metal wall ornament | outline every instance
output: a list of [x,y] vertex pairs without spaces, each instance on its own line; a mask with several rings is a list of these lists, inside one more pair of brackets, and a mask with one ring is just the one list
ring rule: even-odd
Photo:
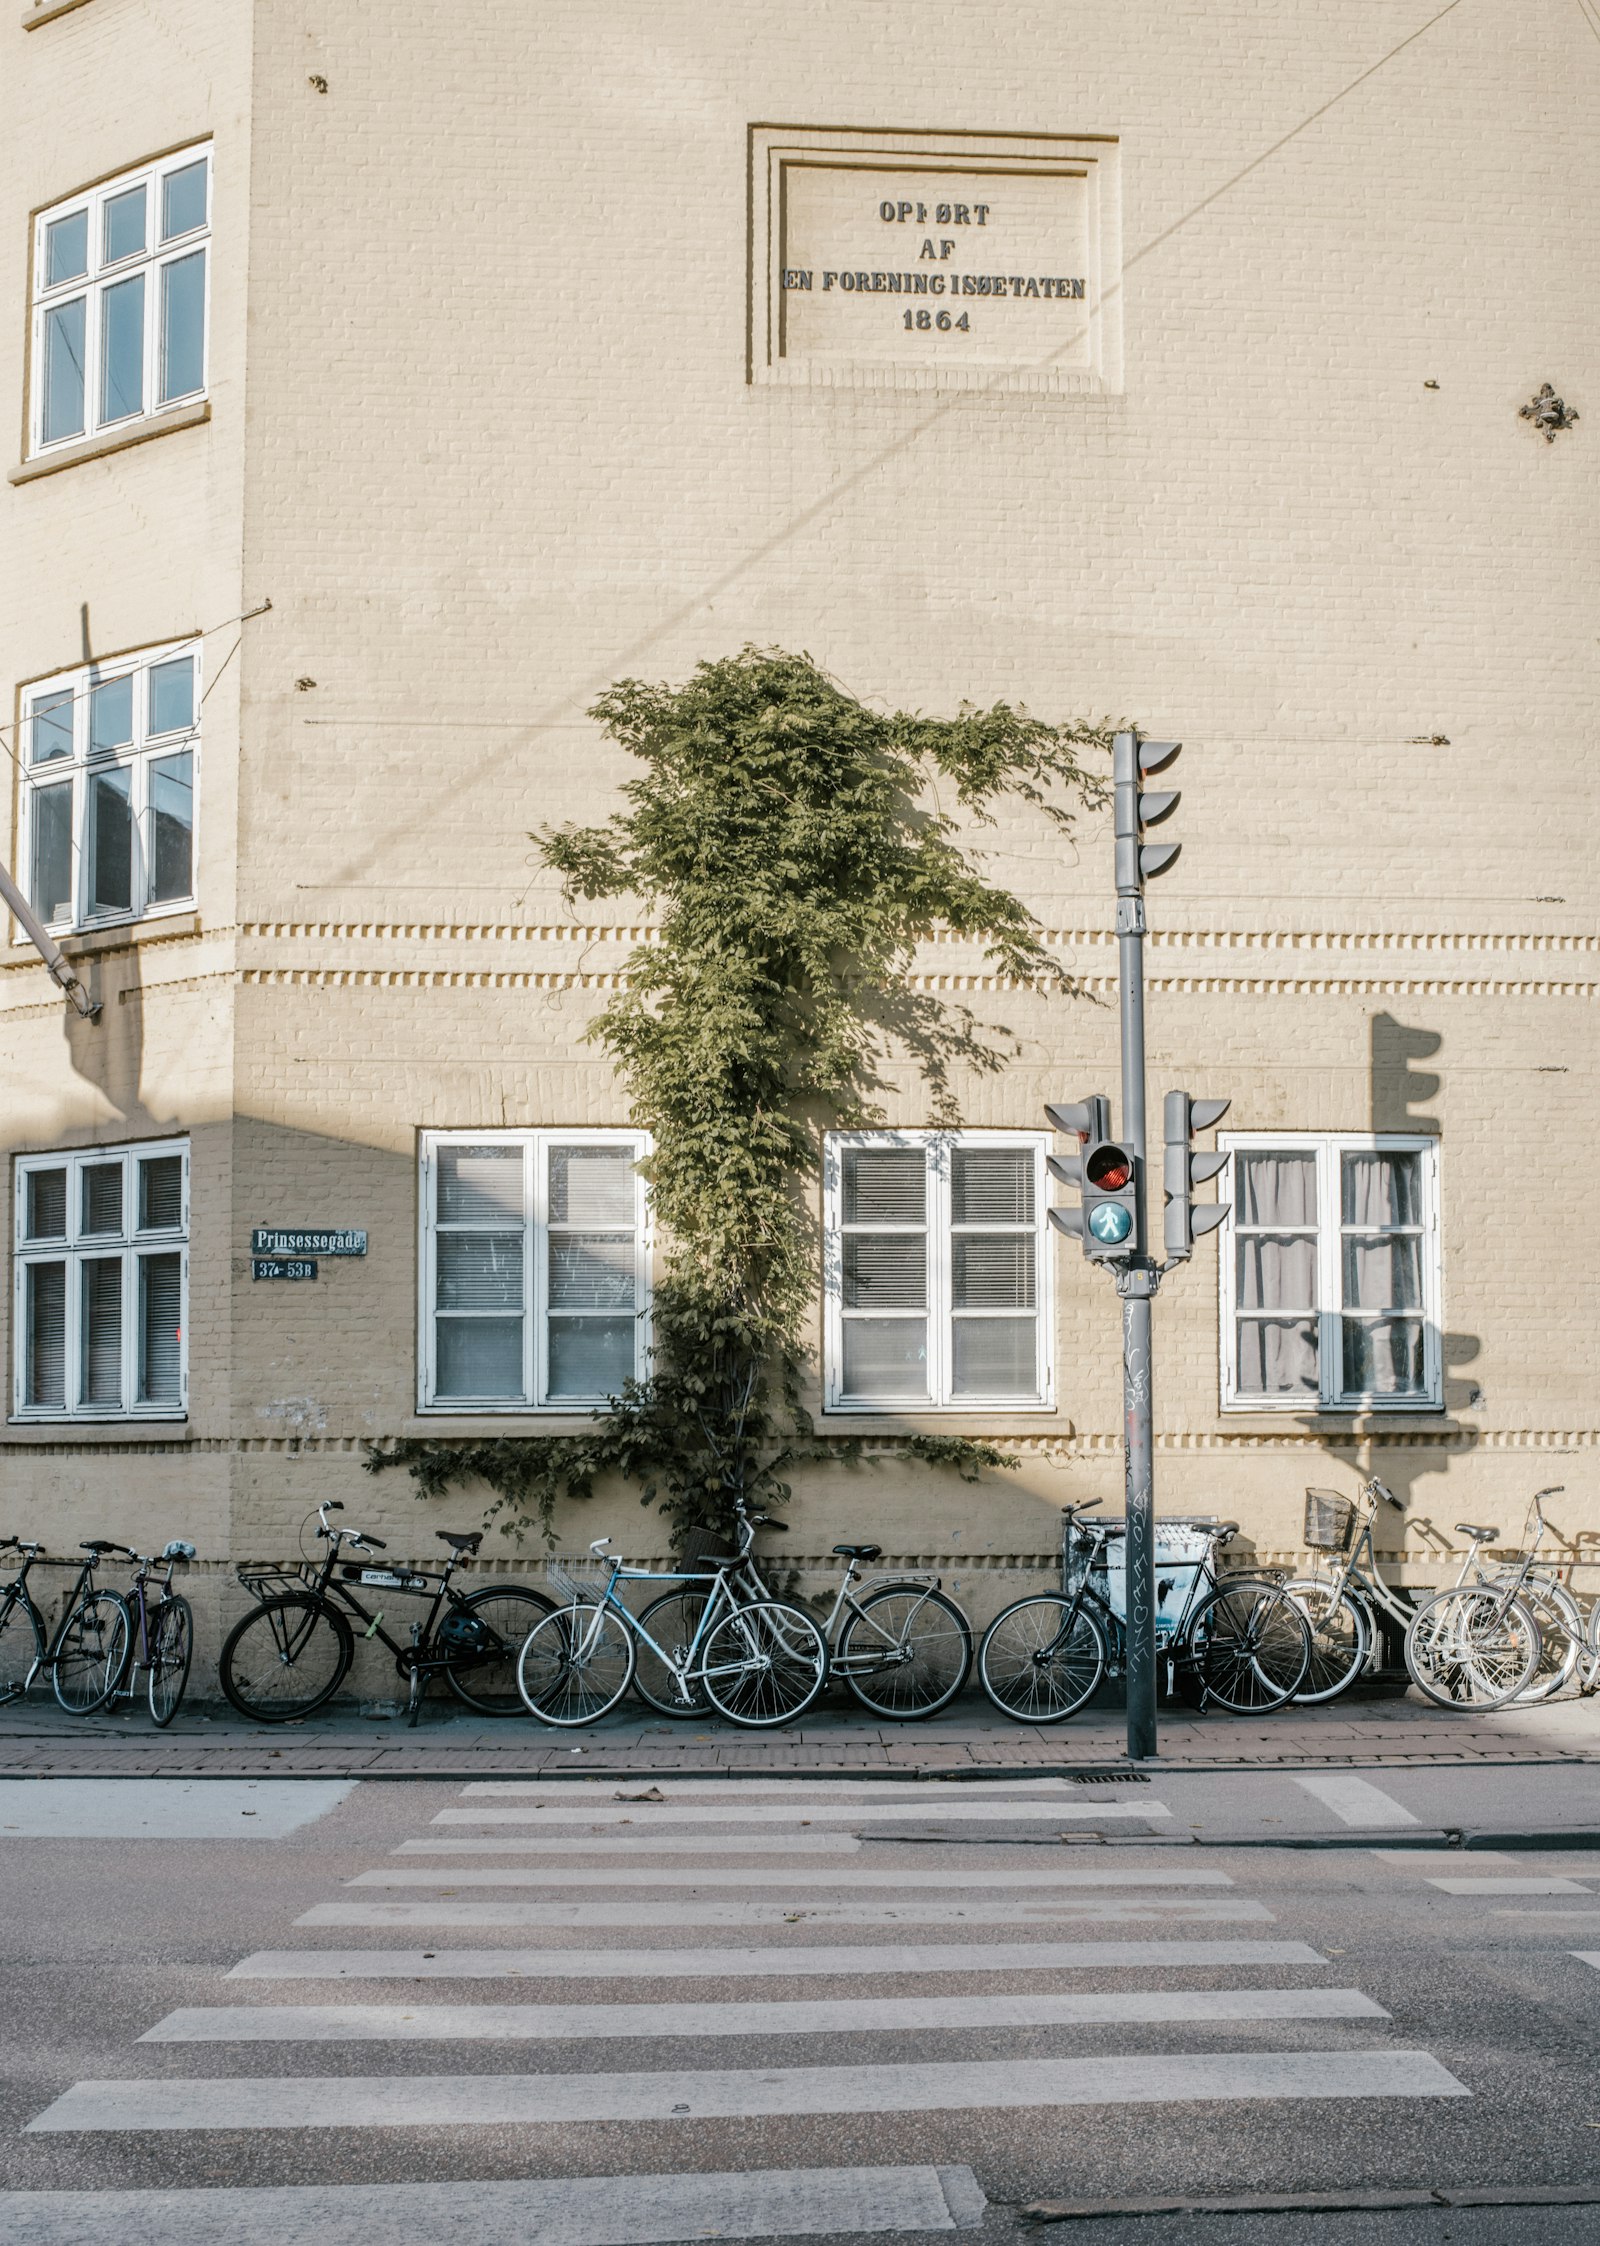
[[1529,421],[1544,436],[1546,443],[1553,443],[1556,433],[1571,427],[1580,417],[1576,410],[1570,409],[1560,397],[1556,396],[1550,383],[1546,382],[1529,402],[1519,409],[1519,417]]

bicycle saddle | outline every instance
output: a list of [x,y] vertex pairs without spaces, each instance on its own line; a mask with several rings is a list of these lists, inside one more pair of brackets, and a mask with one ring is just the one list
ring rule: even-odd
[[475,1555],[483,1540],[483,1532],[463,1532],[436,1531],[437,1539],[444,1542],[455,1552]]
[[1493,1543],[1499,1535],[1499,1531],[1489,1527],[1462,1522],[1455,1524],[1457,1532],[1465,1535],[1475,1542],[1482,1543]]
[[832,1549],[836,1555],[859,1559],[871,1562],[881,1556],[882,1547],[875,1544],[837,1544]]
[[100,1555],[119,1551],[123,1548],[116,1545],[113,1541],[104,1539],[82,1540],[81,1549]]

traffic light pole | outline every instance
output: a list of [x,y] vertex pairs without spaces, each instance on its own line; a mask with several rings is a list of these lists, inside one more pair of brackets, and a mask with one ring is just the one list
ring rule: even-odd
[[1160,1279],[1148,1243],[1144,941],[1146,924],[1139,842],[1139,743],[1134,733],[1118,733],[1113,742],[1114,763],[1121,1068],[1121,1134],[1135,1158],[1135,1252],[1116,1276],[1123,1314],[1125,1482],[1126,1708],[1129,1759],[1149,1759],[1157,1754],[1152,1365],[1152,1300]]

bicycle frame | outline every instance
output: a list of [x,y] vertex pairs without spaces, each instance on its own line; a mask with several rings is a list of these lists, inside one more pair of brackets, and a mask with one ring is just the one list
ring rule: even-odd
[[[1071,1601],[1055,1643],[1062,1642],[1085,1603],[1095,1608],[1107,1640],[1106,1676],[1114,1678],[1124,1673],[1126,1650],[1126,1626],[1107,1600],[1093,1586],[1091,1578],[1103,1569],[1104,1555],[1113,1538],[1109,1524],[1085,1522],[1076,1509],[1068,1509],[1071,1528],[1089,1547],[1083,1566],[1076,1573],[1076,1584],[1068,1591]],[[1195,1566],[1184,1603],[1163,1643],[1158,1643],[1157,1654],[1172,1663],[1192,1657],[1191,1620],[1199,1606],[1218,1585],[1214,1553],[1224,1534],[1219,1528],[1203,1561]]]
[[130,1699],[136,1696],[131,1680],[135,1670],[152,1668],[151,1627],[152,1609],[147,1595],[152,1574],[165,1561],[166,1573],[157,1586],[163,1601],[172,1594],[174,1571],[181,1554],[167,1553],[157,1557],[145,1557],[129,1553],[136,1564],[136,1572],[124,1598],[132,1617],[136,1617],[136,1634],[130,1633],[128,1660],[112,1699]]
[[[733,1571],[693,1569],[662,1571],[629,1568],[618,1555],[603,1555],[604,1538],[590,1546],[597,1556],[605,1558],[610,1570],[607,1580],[592,1600],[574,1599],[567,1611],[574,1612],[580,1604],[591,1604],[594,1614],[576,1651],[585,1652],[593,1641],[605,1611],[615,1612],[635,1640],[644,1643],[672,1676],[687,1707],[694,1704],[688,1688],[689,1680],[740,1674],[747,1664],[737,1663],[710,1668],[695,1659],[703,1642],[722,1621],[741,1611],[741,1603],[727,1577]],[[710,1582],[713,1588],[702,1607],[691,1641],[680,1660],[675,1660],[615,1593],[618,1581],[658,1583]]]
[[[1408,1627],[1416,1609],[1396,1594],[1379,1573],[1372,1541],[1380,1498],[1398,1504],[1385,1484],[1375,1477],[1361,1485],[1355,1504],[1362,1527],[1329,1579],[1312,1569],[1314,1580],[1326,1583],[1334,1603],[1348,1590],[1351,1596],[1382,1609],[1401,1629]],[[1364,1553],[1367,1566],[1360,1565]]]
[[[855,1596],[857,1585],[868,1581],[855,1558],[846,1558],[831,1608],[819,1625],[830,1651],[830,1672],[841,1677],[873,1674],[884,1667],[890,1655],[898,1656],[901,1648],[885,1634]],[[756,1527],[772,1524],[767,1516],[747,1514],[740,1503],[733,1508],[739,1521],[740,1567],[726,1572],[725,1580],[736,1577],[729,1587],[751,1601],[763,1601],[772,1596],[758,1574],[752,1557]],[[838,1655],[834,1651],[839,1624],[847,1613],[881,1637],[885,1650]],[[924,1598],[942,1587],[942,1577],[918,1573],[910,1575],[883,1575],[879,1580],[896,1588],[921,1589]]]

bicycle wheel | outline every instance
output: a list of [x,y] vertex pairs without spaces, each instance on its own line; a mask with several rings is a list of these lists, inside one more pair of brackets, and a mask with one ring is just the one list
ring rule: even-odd
[[743,1728],[769,1728],[796,1719],[817,1701],[828,1679],[828,1649],[819,1627],[802,1609],[783,1601],[763,1601],[736,1610],[714,1626],[703,1643],[696,1664],[712,1705],[731,1722]]
[[1538,1669],[1541,1633],[1530,1612],[1517,1601],[1506,1602],[1506,1594],[1477,1586],[1442,1590],[1420,1608],[1408,1628],[1405,1646],[1406,1665],[1419,1689],[1438,1706],[1489,1709],[1504,1705],[1524,1690]]
[[1363,1607],[1346,1591],[1335,1597],[1331,1586],[1314,1577],[1288,1581],[1281,1587],[1302,1613],[1311,1635],[1311,1655],[1305,1679],[1294,1697],[1296,1704],[1313,1705],[1329,1703],[1347,1691],[1361,1673],[1370,1652],[1373,1626]]
[[560,1728],[576,1728],[598,1721],[625,1695],[634,1674],[635,1650],[631,1631],[611,1608],[575,1602],[550,1614],[534,1625],[520,1649],[516,1671],[519,1694],[528,1711],[541,1721]]
[[1015,1601],[998,1615],[984,1634],[978,1656],[979,1678],[986,1696],[1004,1714],[1020,1723],[1045,1724],[1068,1719],[1090,1700],[1104,1677],[1108,1650],[1100,1619],[1086,1603],[1072,1615],[1072,1600],[1062,1593],[1041,1593]]
[[127,1664],[131,1642],[131,1626],[127,1607],[119,1594],[101,1589],[89,1592],[65,1623],[57,1641],[52,1666],[52,1679],[57,1701],[68,1713],[87,1716],[107,1704],[115,1693]]
[[494,1717],[521,1716],[525,1711],[516,1680],[516,1664],[520,1650],[535,1622],[556,1611],[554,1603],[544,1595],[517,1585],[489,1587],[467,1596],[446,1617],[438,1635],[458,1649],[444,1677],[457,1698],[477,1712]]
[[29,1600],[23,1594],[13,1591],[0,1606],[0,1705],[19,1699],[25,1694],[34,1674],[45,1658],[46,1640],[41,1620]]
[[1231,1713],[1260,1714],[1283,1707],[1298,1692],[1308,1673],[1311,1656],[1311,1632],[1299,1607],[1276,1585],[1249,1580],[1222,1583],[1202,1603],[1189,1624],[1180,1657],[1197,1671],[1207,1697]]
[[[711,1707],[702,1676],[694,1672],[683,1677],[688,1700],[680,1694],[674,1670],[642,1635],[636,1642],[636,1665],[633,1681],[634,1693],[655,1712],[674,1718],[703,1717]],[[639,1623],[673,1661],[682,1663],[695,1639],[711,1590],[687,1586],[658,1597],[641,1611]]]
[[262,1723],[288,1722],[313,1712],[332,1697],[351,1666],[355,1644],[348,1624],[339,1612],[310,1598],[286,1595],[264,1600],[238,1622],[224,1643],[219,1661],[219,1681],[230,1704],[242,1715]]
[[1560,1694],[1570,1684],[1582,1654],[1585,1640],[1585,1623],[1575,1601],[1563,1586],[1548,1582],[1528,1581],[1517,1594],[1519,1601],[1532,1615],[1540,1634],[1540,1654],[1533,1678],[1518,1696],[1524,1703],[1541,1703]]
[[158,1728],[165,1728],[177,1713],[186,1689],[193,1655],[193,1623],[190,1605],[180,1594],[169,1594],[157,1607],[151,1626],[150,1663],[148,1673],[148,1697],[152,1720]]
[[921,1720],[950,1704],[967,1682],[973,1662],[973,1642],[967,1617],[952,1599],[928,1585],[889,1584],[869,1592],[846,1617],[834,1652],[833,1667],[855,1699],[873,1714],[895,1721]]

